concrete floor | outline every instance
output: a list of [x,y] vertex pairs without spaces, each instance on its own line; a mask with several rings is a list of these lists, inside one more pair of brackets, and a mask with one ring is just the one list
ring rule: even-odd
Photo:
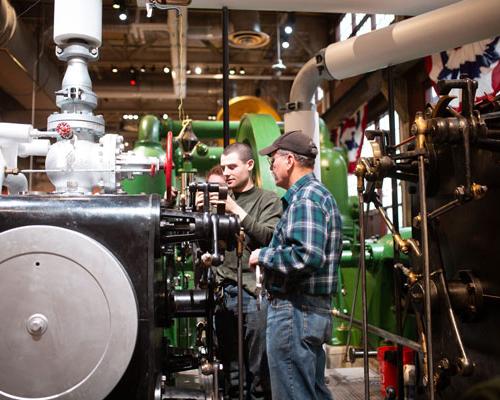
[[[337,368],[327,369],[325,372],[325,378],[327,382],[327,385],[333,396],[334,400],[364,400],[364,390],[363,367],[354,367],[352,368]],[[381,400],[379,375],[370,369],[370,399],[375,400]]]
[[[345,368],[330,368],[325,371],[325,379],[334,399],[335,400],[364,400],[364,392],[363,367],[347,367]],[[175,399],[175,398],[182,399],[205,399],[202,389],[203,383],[197,370],[187,371],[177,374],[176,384],[177,388],[172,388],[166,398]],[[380,382],[378,374],[370,369],[370,396],[371,400],[383,400],[380,391]],[[186,391],[176,391],[181,387],[193,392],[186,398]],[[179,395],[184,392],[183,396]]]

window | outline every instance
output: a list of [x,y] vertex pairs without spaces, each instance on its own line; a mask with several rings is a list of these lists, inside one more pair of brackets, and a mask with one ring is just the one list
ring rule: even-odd
[[362,22],[366,14],[360,13],[353,14],[345,14],[341,21],[339,26],[340,40],[341,41],[348,39],[357,27],[359,28],[354,36],[362,35],[369,32],[374,29],[378,29],[383,28],[391,24],[394,20],[394,14],[380,14],[372,15],[364,21],[362,25],[358,27],[358,25]]
[[[382,204],[386,211],[391,221],[393,220],[392,215],[392,210],[391,206],[392,202],[392,186],[391,179],[385,178],[383,182],[381,193],[381,198]],[[379,129],[389,131],[389,118],[388,114],[384,114],[376,123],[369,124],[366,129],[369,130],[377,129],[377,124]],[[357,196],[357,177],[353,174],[348,174],[348,192],[349,196]],[[370,142],[364,138],[360,156],[363,157],[373,157],[373,151]],[[401,203],[402,199],[401,183],[398,180],[398,202],[401,205],[398,207],[399,221],[400,228],[403,224],[403,211]],[[396,144],[400,143],[399,123],[400,125],[398,113],[395,113],[395,118]]]

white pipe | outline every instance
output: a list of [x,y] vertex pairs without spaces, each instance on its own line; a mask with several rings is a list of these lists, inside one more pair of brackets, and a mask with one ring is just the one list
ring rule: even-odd
[[27,124],[7,123],[0,123],[0,140],[6,140],[20,142],[29,142],[31,139],[31,133],[33,129],[32,125]]
[[421,57],[497,35],[500,31],[500,0],[463,0],[455,4],[408,19],[385,28],[340,42],[329,45],[323,54],[327,71],[320,72],[315,66],[316,58],[310,60],[299,72],[293,84],[290,96],[290,105],[301,103],[293,110],[288,109],[291,114],[299,113],[302,118],[296,115],[292,118],[285,116],[285,131],[302,129],[311,135],[315,134],[306,130],[312,123],[308,111],[314,108],[313,98],[319,82],[325,79],[342,79]]
[[20,143],[18,147],[18,157],[22,158],[32,156],[46,156],[49,150],[51,144],[50,140],[44,139],[36,139],[28,143]]
[[174,89],[174,92],[177,98],[182,99],[186,98],[186,76],[187,54],[187,24],[188,20],[186,7],[180,7],[182,15],[177,19],[176,10],[168,10],[168,29],[170,37],[170,42],[172,70],[172,77]]
[[346,0],[310,0],[306,1],[300,0],[254,0],[244,2],[240,0],[193,0],[189,8],[194,8],[221,9],[224,5],[231,9],[235,9],[269,11],[287,11],[333,13],[346,13],[350,12],[357,13],[382,14],[411,15],[416,15],[451,4],[458,0]]
[[15,175],[9,174],[4,178],[3,185],[8,188],[9,194],[16,195],[20,193],[28,192],[28,182],[26,176],[23,174],[19,174]]
[[340,42],[329,45],[326,49],[325,58],[328,70],[334,79],[342,79],[401,63],[466,44],[498,35],[500,31],[500,0],[464,0],[455,4],[411,18],[385,28]]

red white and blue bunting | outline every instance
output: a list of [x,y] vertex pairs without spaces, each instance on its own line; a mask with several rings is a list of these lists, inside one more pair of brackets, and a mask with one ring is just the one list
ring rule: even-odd
[[[478,88],[476,94],[476,101],[492,98],[500,91],[500,35],[499,37],[487,39],[435,54],[426,58],[426,66],[429,77],[435,85],[438,80],[447,79],[458,79],[461,75],[465,74],[470,78],[478,81]],[[457,96],[458,91],[453,91],[449,94]],[[451,105],[458,106],[457,102]]]

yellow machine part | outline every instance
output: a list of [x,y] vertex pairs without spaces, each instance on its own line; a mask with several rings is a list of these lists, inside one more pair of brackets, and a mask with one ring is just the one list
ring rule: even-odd
[[[281,117],[274,108],[261,98],[253,96],[239,96],[231,99],[229,102],[229,112],[231,121],[240,121],[243,115],[248,113],[255,114],[269,114],[277,121],[282,121]],[[223,109],[221,108],[217,114],[217,120],[223,120]]]

